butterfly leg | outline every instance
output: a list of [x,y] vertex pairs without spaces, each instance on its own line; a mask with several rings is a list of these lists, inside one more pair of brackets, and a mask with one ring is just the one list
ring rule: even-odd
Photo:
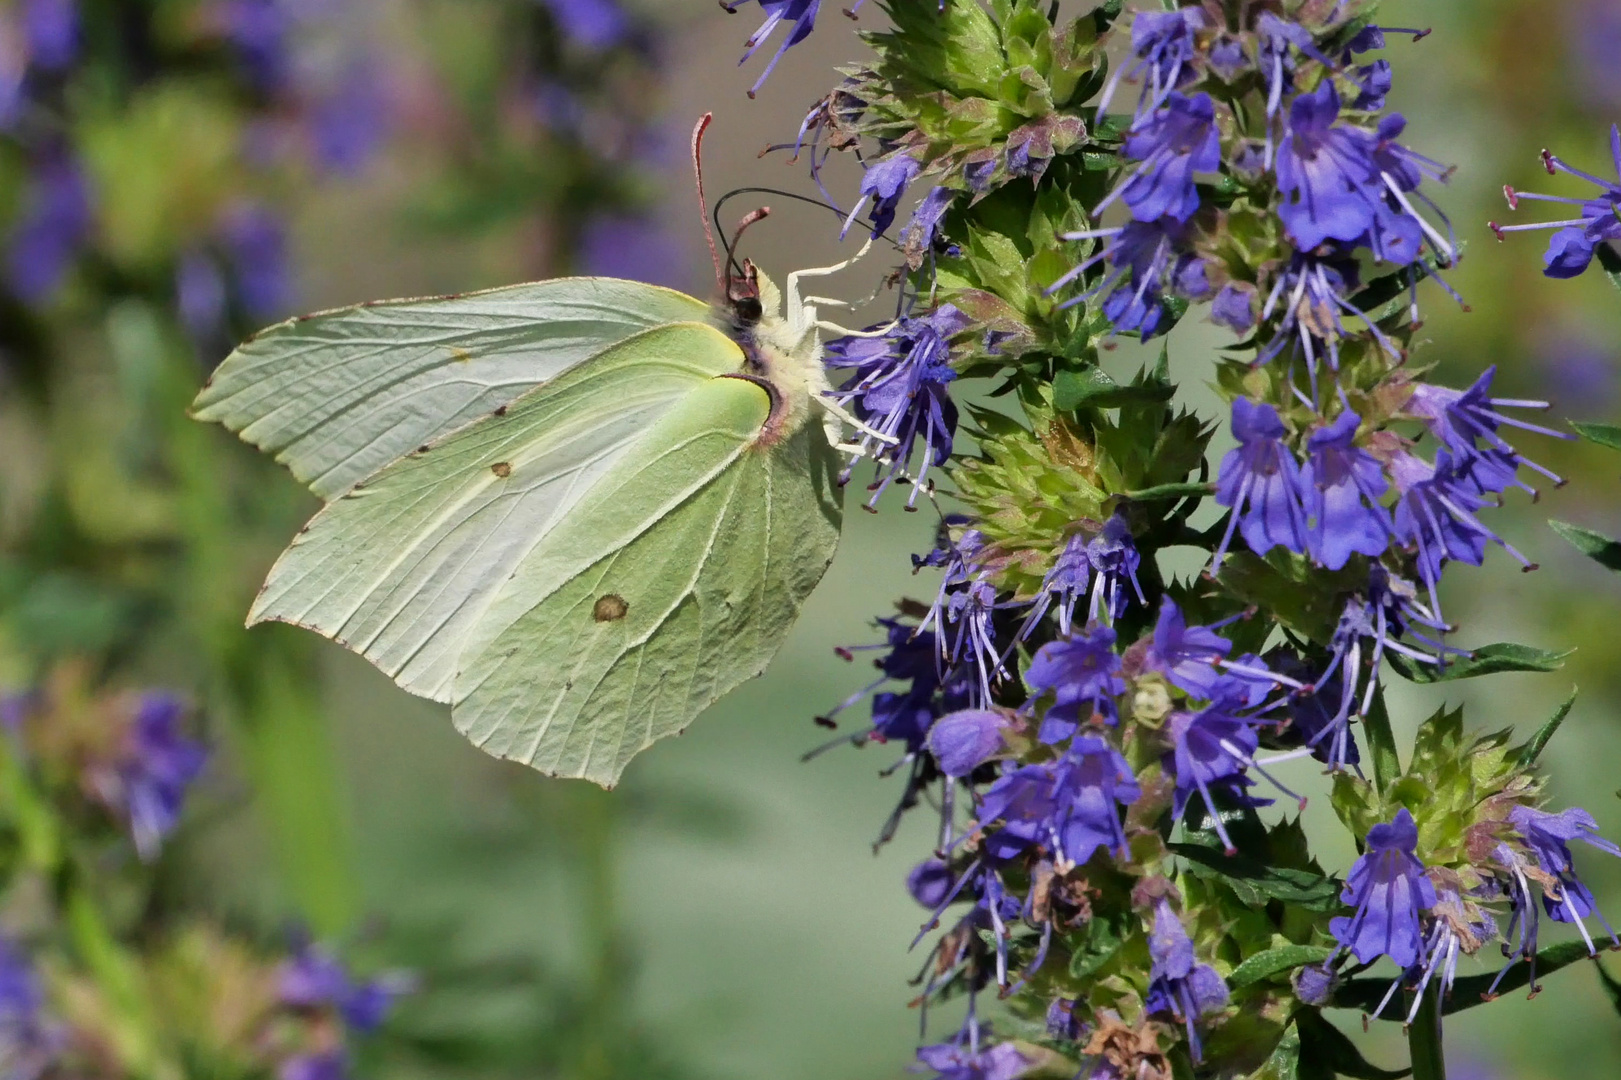
[[[859,420],[841,406],[824,396],[821,402],[824,409],[834,417],[860,432],[883,443],[893,445],[898,444],[899,440],[894,436],[882,433]],[[847,452],[859,452],[860,447],[840,441],[835,448]]]
[[787,298],[787,315],[791,331],[803,334],[817,323],[814,308],[806,309],[809,302],[800,299],[801,280],[806,277],[831,275],[849,267],[864,256],[871,249],[873,241],[869,238],[855,255],[841,262],[828,267],[803,269],[789,274],[785,282]]
[[879,338],[887,335],[900,325],[901,320],[897,319],[881,327],[867,331],[860,331],[852,330],[826,320],[817,320],[815,324],[817,328],[842,337],[867,338]]

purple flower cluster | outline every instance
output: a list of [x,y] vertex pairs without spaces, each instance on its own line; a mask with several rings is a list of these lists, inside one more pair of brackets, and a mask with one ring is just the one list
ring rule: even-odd
[[209,759],[205,746],[183,733],[187,705],[175,695],[164,692],[149,692],[137,698],[119,747],[111,758],[93,767],[88,780],[104,802],[126,820],[140,857],[149,861],[157,857],[164,840],[177,826],[187,792]]
[[[898,479],[911,483],[913,490],[905,505],[914,508],[918,494],[926,489],[930,469],[943,465],[951,454],[958,414],[947,387],[957,376],[950,364],[950,340],[971,324],[969,319],[949,303],[923,316],[902,318],[881,334],[840,338],[827,344],[824,359],[829,368],[851,374],[830,397],[847,408],[865,426],[840,483],[848,481],[857,458],[872,458],[879,475],[870,487],[869,509],[874,507],[884,491]],[[909,470],[914,457],[919,462],[915,476]]]
[[[391,973],[369,981],[357,981],[340,959],[307,942],[279,969],[277,990],[281,1006],[304,1014],[331,1013],[342,1019],[345,1030],[356,1035],[370,1035],[382,1025],[398,998],[414,989],[416,979],[405,973]],[[350,1074],[348,1051],[341,1044],[289,1055],[278,1067],[278,1080],[342,1080]]]

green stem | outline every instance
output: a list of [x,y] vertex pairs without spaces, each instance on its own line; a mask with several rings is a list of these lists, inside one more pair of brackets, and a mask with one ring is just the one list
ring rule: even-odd
[[1407,1030],[1414,1080],[1445,1080],[1445,1070],[1439,993],[1437,987],[1433,986],[1426,990],[1417,1015]]
[[582,784],[570,791],[578,875],[578,898],[588,945],[589,985],[575,1067],[571,1072],[573,1080],[607,1080],[616,1072],[615,1038],[624,1025],[626,989],[623,977],[625,967],[616,900],[617,886],[616,860],[617,804],[611,794]]

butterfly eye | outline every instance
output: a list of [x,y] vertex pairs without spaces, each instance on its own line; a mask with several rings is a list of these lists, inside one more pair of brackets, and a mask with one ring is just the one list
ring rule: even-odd
[[758,323],[761,319],[763,314],[763,307],[758,297],[752,295],[733,299],[732,305],[734,316],[738,322],[746,326],[751,326]]

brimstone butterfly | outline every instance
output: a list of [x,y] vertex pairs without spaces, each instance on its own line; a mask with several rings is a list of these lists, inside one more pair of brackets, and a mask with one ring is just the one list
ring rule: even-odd
[[485,751],[553,774],[613,785],[631,758],[659,738],[681,732],[708,704],[765,668],[834,556],[843,512],[836,451],[841,417],[826,399],[817,310],[798,293],[804,270],[786,278],[787,310],[776,287],[747,263],[741,276],[719,273],[729,304],[719,321],[708,304],[673,290],[612,278],[565,278],[458,296],[366,304],[286,321],[242,345],[223,362],[193,404],[198,419],[219,422],[280,461],[327,503],[275,563],[247,621],[279,620],[310,628],[368,658],[410,693],[449,703],[456,727]]

